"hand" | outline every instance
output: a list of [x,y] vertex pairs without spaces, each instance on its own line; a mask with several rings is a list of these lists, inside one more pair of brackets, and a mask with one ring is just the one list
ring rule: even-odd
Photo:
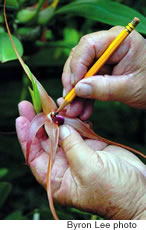
[[[146,41],[137,31],[133,31],[120,46],[117,50],[110,58],[103,68],[99,71],[97,75],[90,78],[81,80],[87,71],[90,65],[93,64],[93,61],[97,60],[106,49],[112,41],[116,38],[123,28],[118,26],[107,31],[103,31],[90,34],[82,37],[79,43],[72,51],[65,65],[62,77],[62,81],[64,86],[64,90],[65,94],[70,91],[72,87],[76,84],[75,89],[77,96],[88,99],[95,99],[105,101],[120,101],[133,107],[138,108],[146,108]],[[69,116],[80,116],[81,119],[88,119],[92,112],[92,107],[87,100],[81,102],[78,98],[77,102],[74,101],[72,106],[66,111]],[[59,104],[63,101],[59,100]],[[81,81],[77,83],[80,79]]]
[[[61,148],[58,148],[52,171],[52,188],[54,199],[56,199],[60,204],[73,206],[82,210],[98,214],[109,219],[142,219],[146,218],[146,213],[144,214],[146,207],[145,199],[146,183],[146,167],[135,155],[128,151],[119,147],[108,145],[102,142],[89,139],[84,140],[72,127],[62,125],[64,126],[60,126],[60,134]],[[40,184],[46,187],[46,174],[49,155],[44,151],[47,147],[47,140],[42,129],[37,136],[32,146],[31,150],[35,155],[34,160],[31,162],[30,167],[35,177]],[[23,102],[19,104],[20,117],[16,121],[17,134],[23,151],[25,156],[26,140],[30,122],[35,115],[32,105],[28,102]]]

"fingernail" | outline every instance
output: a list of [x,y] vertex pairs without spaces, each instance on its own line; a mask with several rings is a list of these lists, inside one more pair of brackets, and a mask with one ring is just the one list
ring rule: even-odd
[[90,85],[82,83],[78,83],[76,87],[76,91],[78,94],[78,96],[91,96],[92,94],[92,87]]
[[71,132],[70,131],[68,127],[64,125],[62,126],[60,126],[60,139],[63,140],[69,136]]
[[67,96],[66,95],[66,89],[64,87],[63,92],[63,97]]
[[75,84],[75,80],[73,72],[71,75],[71,83],[73,87]]

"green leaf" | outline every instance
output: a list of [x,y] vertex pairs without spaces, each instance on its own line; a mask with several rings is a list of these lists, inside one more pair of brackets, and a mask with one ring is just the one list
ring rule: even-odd
[[[80,37],[79,34],[77,30],[73,28],[66,27],[64,30],[64,44],[69,44],[71,45],[72,43],[72,47],[71,48],[75,46],[78,42]],[[70,49],[66,49],[64,50],[67,55],[69,55],[70,51]]]
[[31,21],[35,18],[36,14],[36,9],[24,9],[20,10],[17,14],[16,18],[18,23],[27,23]]
[[1,25],[4,21],[3,15],[0,15],[0,23]]
[[0,179],[8,174],[8,169],[6,168],[0,168]]
[[30,94],[32,98],[33,106],[34,104],[34,109],[37,114],[41,111],[41,109],[38,104],[36,99],[34,91],[29,87],[28,87]]
[[40,26],[35,26],[37,27],[22,27],[18,28],[17,32],[19,36],[20,37],[22,38],[20,39],[26,40],[30,40],[28,41],[33,40],[35,39],[36,40],[38,36],[39,38],[41,30]]
[[18,8],[19,7],[18,0],[7,0],[7,5],[10,7]]
[[85,212],[75,208],[71,208],[71,211],[75,213],[79,213],[78,214],[91,216],[93,214],[86,212]]
[[80,37],[78,31],[76,29],[67,27],[64,29],[64,41],[67,43],[74,43],[76,45],[79,40]]
[[8,196],[12,189],[12,185],[9,183],[5,182],[1,182],[0,185],[0,208],[1,208],[5,201],[8,197]]
[[5,29],[4,28],[0,26],[0,33],[4,33],[5,31]]
[[72,13],[73,15],[77,15],[104,23],[111,25],[117,25],[126,26],[134,17],[138,17],[141,21],[139,25],[138,25],[136,29],[140,32],[144,34],[146,34],[146,18],[142,14],[135,10],[125,5],[116,2],[104,0],[78,0],[63,7],[56,11],[56,14]]
[[28,66],[26,64],[27,70],[28,68],[30,78],[32,83],[32,85],[33,91],[29,86],[29,89],[32,99],[35,111],[37,114],[41,112],[42,108],[41,104],[42,105],[40,96],[36,81],[35,80],[32,73],[31,72]]
[[[10,39],[8,33],[0,33],[0,61],[3,63],[7,61],[13,60],[17,59],[17,57],[10,41]],[[17,49],[21,57],[23,54],[23,47],[20,41],[14,36],[12,36],[13,39]]]
[[54,14],[55,9],[51,7],[49,7],[39,12],[38,19],[38,24],[43,25],[47,24],[50,19],[51,19]]

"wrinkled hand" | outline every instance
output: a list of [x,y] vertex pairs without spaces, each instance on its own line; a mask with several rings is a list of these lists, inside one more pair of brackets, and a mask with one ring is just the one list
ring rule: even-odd
[[[146,210],[146,197],[145,193],[146,189],[146,167],[135,155],[128,151],[119,147],[108,145],[102,142],[89,139],[83,140],[81,136],[71,127],[62,125],[60,128],[60,135],[61,147],[58,148],[52,171],[52,189],[54,198],[61,204],[73,206],[82,210],[101,215],[109,219],[144,219],[144,210]],[[40,130],[32,146],[31,150],[36,156],[30,165],[33,174],[39,183],[45,187],[46,187],[46,174],[49,155],[44,151],[47,147],[47,139],[44,134],[44,130]],[[19,104],[20,117],[16,121],[17,134],[23,151],[25,156],[26,140],[30,122],[35,115],[32,105],[28,102],[24,101]]]
[[[123,28],[118,26],[106,31],[96,32],[82,37],[80,41],[76,47],[72,51],[65,65],[62,77],[62,81],[64,86],[64,95],[68,93],[75,84],[76,85],[75,90],[77,95],[84,98],[89,99],[95,99],[105,101],[120,101],[133,107],[138,108],[146,108],[146,41],[137,31],[133,31],[120,46],[117,50],[110,58],[103,68],[99,71],[97,75],[87,79],[80,80],[84,77],[90,65],[101,56],[101,55],[109,45],[117,36]],[[92,107],[88,100],[82,100],[76,99],[68,109],[67,112],[68,115],[73,117],[80,116],[81,119],[85,120],[91,115],[92,111]],[[58,102],[59,104],[63,101],[59,98]],[[75,83],[81,80],[78,84]]]

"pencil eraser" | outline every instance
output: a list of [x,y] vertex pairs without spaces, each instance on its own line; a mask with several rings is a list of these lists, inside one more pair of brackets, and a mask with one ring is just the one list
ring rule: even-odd
[[138,23],[139,25],[140,19],[136,17],[134,17],[134,18],[131,22],[131,23],[135,28],[137,25]]
[[140,21],[140,19],[136,17],[134,17],[134,19],[138,24]]

